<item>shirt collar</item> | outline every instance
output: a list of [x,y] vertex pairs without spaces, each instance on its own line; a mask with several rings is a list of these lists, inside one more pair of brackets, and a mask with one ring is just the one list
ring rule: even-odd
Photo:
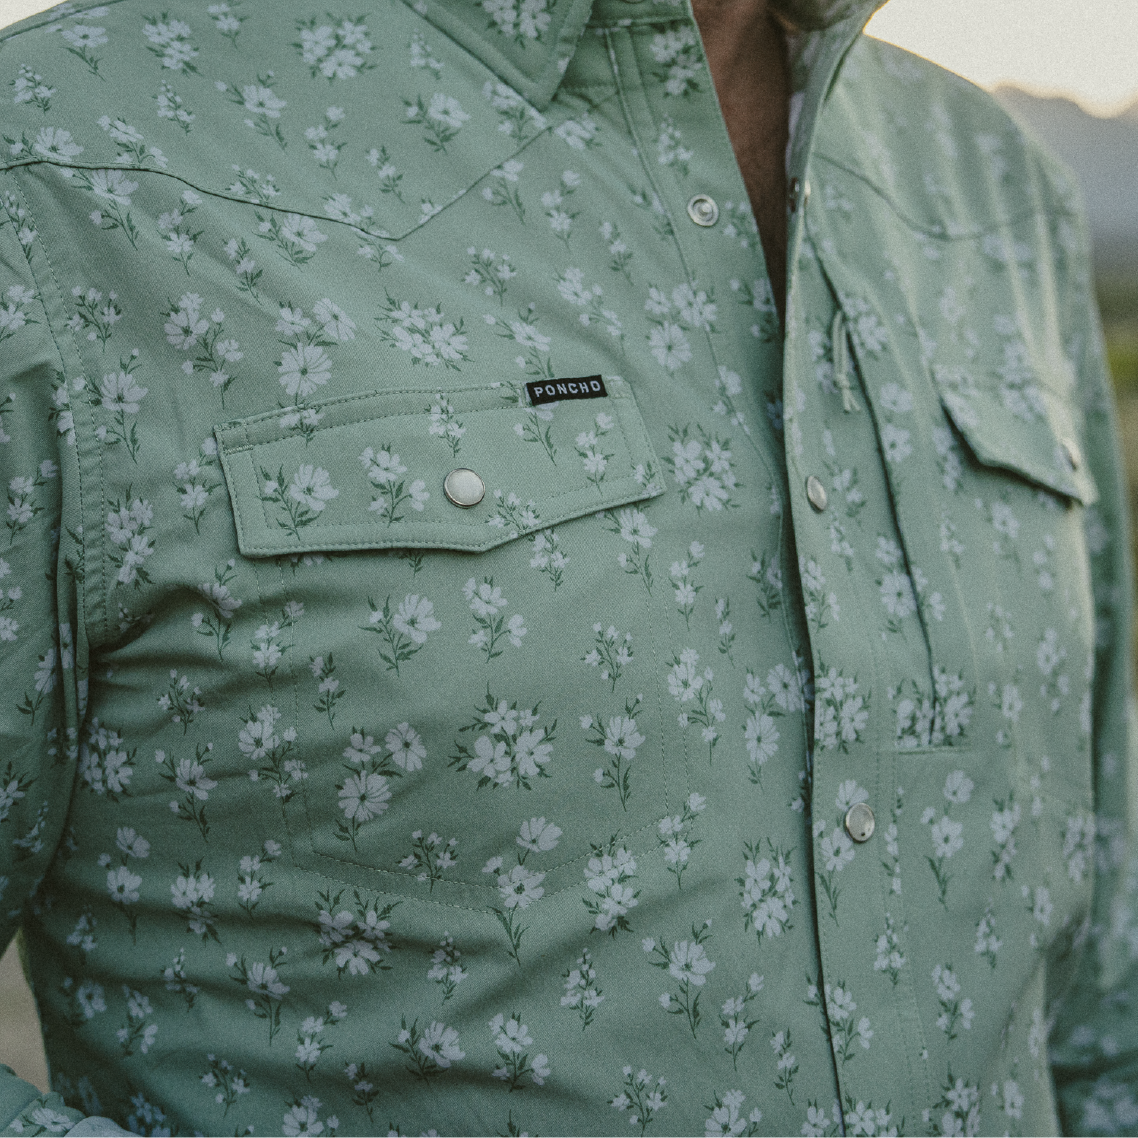
[[861,28],[877,10],[884,6],[889,0],[772,0],[772,6],[780,18],[791,28],[803,31],[814,31],[829,28],[841,22],[856,19]]
[[[540,111],[550,103],[590,16],[594,0],[413,0],[413,8],[496,74]],[[810,34],[842,29],[845,49],[873,14],[887,0],[772,0],[777,14],[791,32]],[[629,0],[629,15],[645,3],[656,8],[663,20],[675,15],[675,9],[654,0]],[[799,90],[811,85],[807,75],[794,84]]]

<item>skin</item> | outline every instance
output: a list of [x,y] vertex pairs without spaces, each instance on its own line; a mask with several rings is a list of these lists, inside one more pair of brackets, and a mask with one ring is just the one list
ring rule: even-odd
[[769,11],[768,0],[692,0],[692,9],[700,29],[705,52],[732,146],[753,208],[780,317],[784,314],[785,298],[787,223],[786,213],[787,191],[785,160],[789,129],[790,81],[785,36]]

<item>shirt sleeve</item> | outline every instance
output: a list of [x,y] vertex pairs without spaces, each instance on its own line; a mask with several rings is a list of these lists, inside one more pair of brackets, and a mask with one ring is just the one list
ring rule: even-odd
[[1138,718],[1135,713],[1132,661],[1133,587],[1129,514],[1116,413],[1099,323],[1092,296],[1085,237],[1075,236],[1077,273],[1067,295],[1064,315],[1068,352],[1080,374],[1087,424],[1088,454],[1084,457],[1100,491],[1100,502],[1086,513],[1086,534],[1091,563],[1096,613],[1096,654],[1091,715],[1096,826],[1094,899],[1088,923],[1074,938],[1078,953],[1073,978],[1065,960],[1057,962],[1052,1006],[1051,1063],[1065,1134],[1138,1134]]
[[[77,464],[69,395],[85,386],[64,373],[64,358],[52,326],[63,329],[60,302],[51,282],[50,265],[38,241],[35,222],[24,210],[13,175],[0,172],[0,483],[7,498],[0,535],[0,949],[11,940],[28,908],[36,904],[36,890],[61,843],[78,757],[78,731],[86,689],[86,650],[76,585],[82,573]],[[25,1134],[66,1133],[83,1115],[66,1107],[58,1094],[44,1095],[0,1065],[0,1132]]]

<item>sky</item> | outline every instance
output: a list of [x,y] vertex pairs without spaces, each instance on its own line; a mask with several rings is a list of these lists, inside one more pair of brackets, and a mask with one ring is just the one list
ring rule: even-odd
[[[870,34],[921,54],[985,87],[1008,81],[1039,94],[1059,94],[1071,97],[1093,113],[1111,116],[1138,100],[1138,0],[893,0],[869,23]],[[0,0],[0,27],[49,7],[43,0]]]
[[870,21],[869,33],[923,55],[985,87],[1008,81],[1039,94],[1062,94],[1073,98],[1094,114],[1111,115],[1138,101],[1138,0],[893,0]]

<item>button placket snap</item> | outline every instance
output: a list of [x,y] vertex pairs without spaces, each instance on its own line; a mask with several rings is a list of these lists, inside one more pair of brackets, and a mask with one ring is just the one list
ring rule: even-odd
[[875,831],[875,818],[872,809],[865,803],[855,803],[846,813],[844,821],[845,829],[853,841],[860,844],[868,841]]
[[826,509],[828,497],[825,487],[816,476],[810,475],[806,480],[805,487],[808,500],[815,511],[821,513]]
[[1061,446],[1072,469],[1076,471],[1082,466],[1083,459],[1082,453],[1077,443],[1072,438],[1063,438],[1061,441]]
[[694,223],[702,227],[710,227],[715,225],[719,216],[719,209],[713,198],[706,194],[697,194],[690,199],[687,206],[687,211],[690,218]]

